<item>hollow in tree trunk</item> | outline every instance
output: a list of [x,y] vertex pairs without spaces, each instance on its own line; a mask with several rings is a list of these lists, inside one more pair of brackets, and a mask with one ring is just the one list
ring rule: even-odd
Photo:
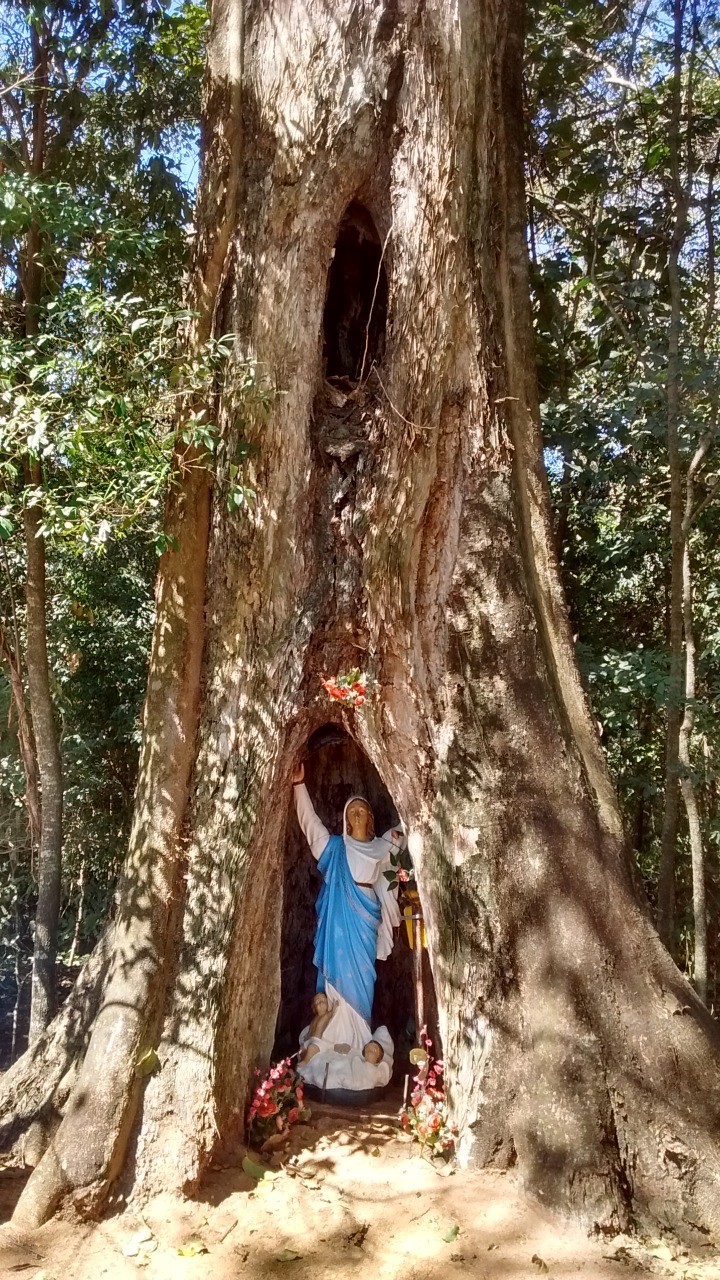
[[[195,467],[172,498],[169,521],[178,546],[162,562],[135,819],[108,982],[83,1064],[59,1126],[17,1205],[18,1220],[40,1222],[64,1196],[91,1212],[113,1189],[195,1188],[213,1154],[242,1141],[249,1082],[272,1048],[279,1005],[284,846],[294,760],[318,726],[337,719],[368,757],[406,824],[423,906],[459,1156],[464,1163],[518,1164],[527,1185],[547,1204],[569,1208],[589,1224],[614,1228],[632,1215],[719,1228],[720,1070],[714,1024],[674,965],[635,898],[613,792],[578,676],[556,570],[539,437],[527,283],[522,181],[520,8],[515,4],[407,4],[309,0],[302,6],[216,3],[210,44],[204,164],[194,276],[198,315],[237,339],[221,398],[221,440],[211,504]],[[329,706],[319,679],[357,666],[377,677],[379,693],[355,711]],[[264,412],[238,394],[246,360],[255,360],[278,391]],[[227,500],[240,464],[257,499],[239,510]],[[142,1075],[149,1048],[156,1049],[162,1070]]]

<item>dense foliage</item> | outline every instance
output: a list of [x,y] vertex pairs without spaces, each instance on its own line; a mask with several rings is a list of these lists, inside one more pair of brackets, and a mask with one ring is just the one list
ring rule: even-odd
[[[581,661],[639,863],[651,898],[656,899],[666,784],[666,730],[668,705],[692,708],[689,773],[699,802],[711,921],[718,919],[718,700],[720,696],[720,636],[716,606],[720,566],[715,499],[718,465],[715,437],[720,376],[715,283],[719,213],[717,173],[720,150],[719,16],[714,3],[630,3],[619,20],[618,9],[577,0],[571,5],[540,3],[535,7],[528,77],[529,109],[533,121],[528,158],[531,254],[543,419],[560,557]],[[691,478],[691,517],[688,536],[697,681],[695,693],[673,687],[671,656],[671,468],[674,463],[685,500],[687,477],[700,446],[706,449]],[[680,960],[689,957],[693,929],[687,823],[681,811],[677,835],[678,913],[674,938]],[[677,457],[672,458],[668,430],[674,371],[679,405]],[[679,351],[672,352],[673,251],[677,254]]]
[[[64,776],[63,878],[59,944],[61,957],[71,962],[93,941],[107,913],[126,830],[136,768],[138,721],[152,618],[152,590],[170,462],[183,271],[193,186],[205,19],[204,5],[152,3],[112,4],[0,4],[0,262],[0,520],[4,637],[21,673],[26,666],[24,510],[39,510],[47,564],[47,625],[51,686],[59,732]],[[26,1010],[37,863],[23,803],[27,781],[14,730],[18,715],[4,686],[0,829],[4,856],[0,881],[0,970],[8,1018],[18,983]]]

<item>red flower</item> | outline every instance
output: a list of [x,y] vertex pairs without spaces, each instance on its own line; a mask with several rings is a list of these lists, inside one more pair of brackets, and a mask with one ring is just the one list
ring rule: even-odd
[[299,1108],[296,1106],[289,1111],[287,1115],[287,1120],[289,1126],[297,1122],[299,1118]]
[[276,1102],[270,1097],[265,1097],[257,1108],[259,1116],[263,1118],[271,1116],[278,1112],[278,1107]]
[[296,1095],[298,1100],[298,1102],[302,1101],[304,1094],[304,1088],[302,1084],[298,1084],[296,1091]]
[[357,693],[364,696],[367,693],[367,689],[365,685],[359,681],[355,681],[351,686],[352,690]]
[[409,881],[409,875],[408,871],[401,867],[397,869],[397,878],[399,882],[406,883]]

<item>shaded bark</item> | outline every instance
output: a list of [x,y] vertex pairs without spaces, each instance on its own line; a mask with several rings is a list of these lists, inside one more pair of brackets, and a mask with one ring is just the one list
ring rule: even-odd
[[71,992],[50,1027],[34,1040],[27,1052],[3,1074],[0,1098],[0,1149],[19,1153],[26,1164],[36,1164],[60,1122],[62,1111],[77,1077],[78,1064],[86,1047],[99,1004],[111,952],[113,926],[108,926],[92,954],[86,961]]
[[[234,153],[241,211],[217,278],[216,324],[237,337],[221,403],[222,438],[210,512],[207,561],[184,542],[205,528],[199,503],[175,526],[181,548],[164,562],[149,684],[136,818],[109,983],[79,1079],[54,1140],[22,1194],[17,1219],[41,1222],[64,1194],[85,1210],[96,1209],[118,1179],[126,1190],[195,1189],[214,1153],[241,1143],[251,1071],[271,1053],[281,996],[282,874],[294,760],[314,731],[329,720],[340,722],[370,760],[407,827],[424,910],[460,1162],[518,1164],[527,1186],[544,1201],[608,1230],[639,1216],[720,1229],[715,1189],[720,1171],[720,1065],[716,1027],[661,945],[635,898],[617,806],[578,673],[557,571],[537,415],[524,234],[520,76],[522,15],[517,5],[403,6],[347,0],[333,8],[308,0],[301,15],[284,5],[248,4],[240,121],[248,145]],[[361,204],[385,249],[389,304],[383,354],[360,386],[328,384],[322,365],[323,315],[334,248],[347,208]],[[378,679],[379,694],[355,711],[328,706],[319,678],[361,665]],[[205,174],[211,192],[228,177],[230,103],[218,93],[208,117],[221,162]],[[247,359],[258,361],[280,392],[263,413],[237,395]],[[239,512],[226,501],[241,443],[256,504]],[[163,1069],[138,1080],[138,1052],[154,1046]],[[191,470],[181,491],[187,503],[198,474]]]

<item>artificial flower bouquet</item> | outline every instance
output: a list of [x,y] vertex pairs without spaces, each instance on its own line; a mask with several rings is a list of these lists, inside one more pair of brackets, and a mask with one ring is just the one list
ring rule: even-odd
[[[311,1113],[303,1104],[303,1082],[292,1065],[292,1061],[289,1057],[271,1067],[266,1077],[257,1083],[248,1114],[248,1129],[251,1142],[258,1147],[269,1138],[288,1131],[293,1124],[309,1119]],[[261,1072],[257,1069],[256,1076],[261,1076]]]
[[370,698],[377,688],[377,682],[368,674],[356,668],[346,673],[322,679],[321,683],[329,697],[333,700],[342,702],[350,706],[360,707]]
[[448,1124],[446,1097],[443,1085],[443,1062],[431,1056],[432,1042],[423,1026],[420,1034],[421,1046],[410,1053],[411,1062],[418,1067],[409,1101],[401,1110],[399,1118],[402,1129],[416,1138],[421,1145],[421,1154],[427,1153],[431,1155],[442,1153],[449,1155],[454,1144],[456,1129]]

